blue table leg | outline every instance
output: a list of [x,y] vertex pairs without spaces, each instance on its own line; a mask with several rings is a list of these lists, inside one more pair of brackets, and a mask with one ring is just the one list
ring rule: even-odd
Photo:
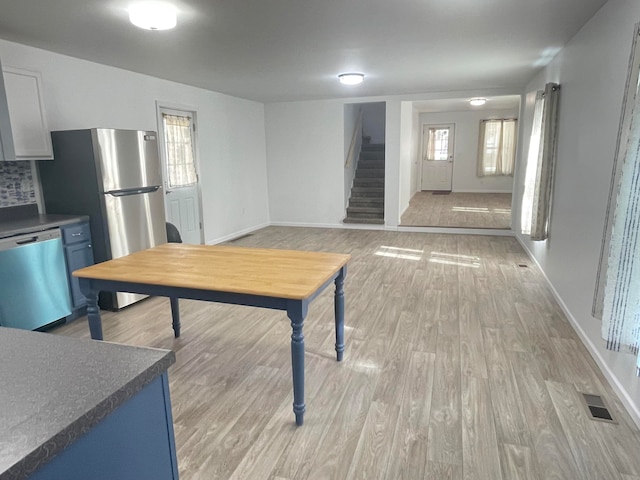
[[293,409],[295,416],[297,426],[303,425],[303,419],[306,408],[304,401],[304,368],[305,364],[304,353],[304,346],[303,323],[308,310],[308,304],[304,301],[290,301],[287,307],[287,314],[291,321],[292,330],[291,341],[292,370],[293,380],[293,397],[294,395]]
[[344,347],[344,292],[343,288],[344,284],[344,279],[346,275],[346,264],[341,270],[335,280],[335,300],[334,302],[335,318],[336,338],[335,349],[337,353],[337,361],[342,361],[343,357]]
[[180,329],[181,325],[180,320],[179,303],[179,299],[176,297],[170,297],[171,310],[172,316],[172,324],[174,332],[174,337],[176,338],[180,337]]
[[98,292],[94,291],[87,292],[89,293],[84,293],[87,301],[87,314],[91,338],[97,340],[103,340],[103,334],[98,302]]

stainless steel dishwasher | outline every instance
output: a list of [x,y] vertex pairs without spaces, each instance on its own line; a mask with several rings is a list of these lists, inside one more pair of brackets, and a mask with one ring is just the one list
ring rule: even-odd
[[0,326],[32,330],[36,330],[71,314],[71,302],[60,230],[56,228],[40,232],[31,233],[0,239]]

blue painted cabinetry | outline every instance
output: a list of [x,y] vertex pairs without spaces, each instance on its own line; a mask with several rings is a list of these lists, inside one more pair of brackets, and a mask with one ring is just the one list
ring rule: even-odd
[[178,472],[167,373],[165,372],[126,403],[113,412],[91,430],[30,476],[30,480],[178,480]]
[[67,322],[73,320],[86,313],[86,301],[84,296],[80,291],[78,279],[72,276],[72,272],[81,268],[94,264],[93,249],[92,249],[90,229],[88,221],[75,224],[67,225],[61,227],[67,271],[73,310],[72,314],[67,318]]

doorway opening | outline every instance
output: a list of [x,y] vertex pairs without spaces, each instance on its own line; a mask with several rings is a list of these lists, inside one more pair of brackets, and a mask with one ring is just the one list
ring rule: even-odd
[[373,224],[384,224],[385,172],[385,142],[386,120],[386,102],[375,102],[373,103],[345,104],[344,109],[344,143],[345,151],[344,192],[346,216],[342,222],[346,223]]
[[413,110],[413,123],[411,143],[414,147],[412,175],[401,188],[408,192],[401,209],[400,226],[411,226],[469,228],[510,230],[512,222],[513,171],[490,169],[485,157],[492,152],[489,140],[495,138],[483,131],[483,125],[494,124],[494,120],[516,121],[520,113],[520,95],[488,97],[483,107],[472,107],[466,98],[439,99],[412,102]]

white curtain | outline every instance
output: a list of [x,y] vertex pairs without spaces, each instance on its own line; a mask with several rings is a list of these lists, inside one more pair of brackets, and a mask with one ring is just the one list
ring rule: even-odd
[[527,159],[521,217],[521,230],[523,234],[531,234],[532,209],[534,196],[535,180],[537,171],[540,143],[542,123],[542,118],[544,102],[544,92],[539,90],[536,95],[532,128]]
[[196,184],[197,179],[194,162],[191,118],[187,116],[183,116],[163,114],[163,119],[166,151],[167,157],[167,179],[169,188],[183,187]]
[[[640,95],[635,98],[634,110],[624,163],[623,163],[611,235],[603,310],[602,336],[607,341],[607,348],[618,351],[626,351],[637,355],[640,344]],[[638,358],[636,373],[640,376],[640,358]]]
[[[540,125],[539,132],[536,132],[536,123],[533,127],[527,169],[527,174],[529,172],[532,151],[532,145],[537,142],[535,137],[539,137],[535,175],[525,176],[525,194],[532,185],[531,200],[530,204],[525,204],[526,199],[523,199],[523,222],[527,229],[523,229],[523,233],[531,234],[531,240],[539,241],[548,239],[549,233],[549,220],[551,209],[554,174],[556,155],[560,86],[554,83],[548,83],[543,94],[544,100],[541,104],[541,119],[533,119]],[[528,217],[524,217],[525,209]]]
[[481,177],[484,176],[505,176],[514,174],[513,173],[515,163],[517,119],[499,119],[497,120],[485,120],[481,121],[477,175]]
[[638,83],[640,75],[640,22],[635,27],[633,32],[631,52],[618,131],[617,142],[613,160],[613,166],[602,239],[601,249],[596,279],[594,299],[592,307],[592,313],[595,318],[602,319],[603,315],[604,293],[606,281],[611,237],[623,166],[629,144],[629,140],[636,96],[640,94],[640,87]]

